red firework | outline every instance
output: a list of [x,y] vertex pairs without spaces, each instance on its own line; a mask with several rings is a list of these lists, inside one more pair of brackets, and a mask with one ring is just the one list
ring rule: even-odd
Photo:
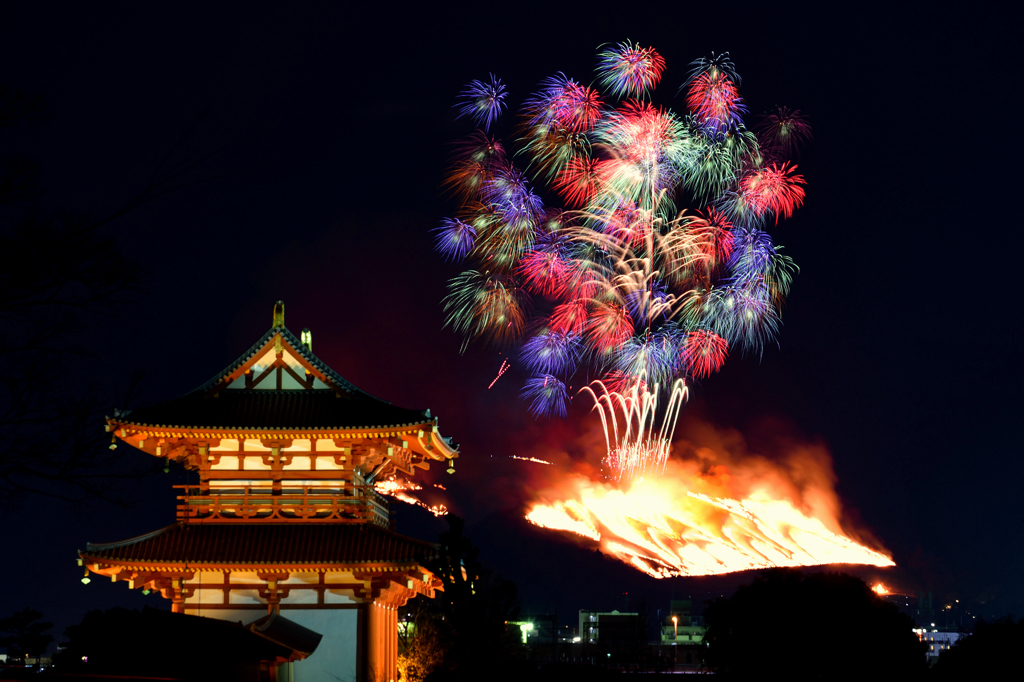
[[503,166],[505,162],[504,148],[501,141],[490,137],[479,130],[472,135],[458,143],[454,152],[452,169],[444,183],[454,193],[462,197],[465,202],[479,194],[486,182],[492,179],[496,169]]
[[582,157],[576,157],[567,162],[564,169],[554,181],[554,187],[564,198],[567,204],[574,206],[585,206],[596,193],[601,186],[601,160]]
[[728,342],[716,333],[706,330],[699,330],[688,333],[682,349],[682,361],[688,372],[695,378],[705,378],[718,371],[727,359],[728,351]]
[[740,193],[743,199],[754,211],[757,216],[761,216],[766,212],[774,213],[777,223],[780,216],[787,218],[801,205],[805,197],[805,181],[802,175],[793,173],[799,167],[795,164],[790,168],[786,162],[780,165],[774,163],[746,175],[740,182]]
[[705,209],[706,217],[700,216],[689,221],[688,230],[695,238],[696,243],[711,268],[728,260],[733,250],[733,243],[732,230],[734,226],[724,213],[712,206]]
[[588,305],[585,299],[577,299],[555,307],[549,321],[550,328],[553,332],[575,336],[581,336],[587,323],[588,315]]
[[629,400],[635,389],[637,394],[642,394],[648,391],[649,387],[648,383],[639,377],[619,370],[612,370],[601,382],[609,393],[617,393],[625,397]]
[[728,127],[734,122],[738,122],[745,108],[736,86],[724,72],[716,70],[699,74],[692,82],[687,97],[687,105],[703,123],[720,130]]
[[617,348],[633,335],[634,329],[634,324],[625,306],[606,302],[599,302],[595,304],[591,315],[587,322],[586,329],[588,340],[599,353],[609,352]]
[[562,90],[554,99],[554,112],[557,123],[563,129],[576,133],[588,131],[601,116],[601,102],[598,92],[591,88],[580,85],[572,81],[568,81]]

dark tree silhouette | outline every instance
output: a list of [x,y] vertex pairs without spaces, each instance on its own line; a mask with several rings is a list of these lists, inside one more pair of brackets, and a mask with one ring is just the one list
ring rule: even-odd
[[[169,192],[203,181],[194,171],[212,156],[196,157],[182,153],[182,147],[195,125],[170,150],[140,190],[117,208],[98,216],[50,207],[60,202],[41,193],[35,163],[16,155],[0,159],[0,254],[5,255],[0,273],[0,504],[11,504],[20,493],[39,493],[68,499],[103,493],[113,477],[137,477],[143,470],[110,466],[116,460],[101,426],[103,413],[116,398],[123,406],[131,395],[110,396],[109,389],[71,383],[72,369],[87,356],[88,335],[97,331],[97,322],[115,313],[140,284],[139,267],[119,249],[110,225],[137,208]],[[12,135],[10,128],[46,120],[45,100],[13,88],[0,86],[0,135]]]
[[1019,649],[1024,639],[1024,619],[1016,621],[1008,617],[991,622],[981,621],[975,626],[974,633],[957,641],[952,647],[942,652],[933,672],[938,680],[977,680],[1018,679],[1022,676]]
[[841,573],[819,573],[806,576],[794,569],[775,569],[763,573],[750,584],[739,588],[732,598],[715,600],[706,610],[705,665],[727,679],[850,680],[876,679],[882,676],[893,679],[912,680],[927,671],[924,646],[912,631],[913,623],[894,606],[880,598],[859,578]]
[[432,600],[416,600],[410,613],[417,635],[404,641],[405,663],[414,665],[413,675],[425,675],[427,680],[446,680],[505,679],[504,673],[513,674],[515,663],[522,660],[524,652],[516,634],[509,631],[505,624],[518,616],[518,597],[515,585],[482,565],[478,557],[479,551],[464,534],[464,520],[448,514],[449,529],[439,535],[439,556],[425,564],[443,581],[444,590]]
[[53,638],[49,633],[53,626],[52,622],[42,622],[43,614],[40,612],[28,607],[6,618],[0,619],[0,646],[6,647],[9,661],[41,657],[46,651]]

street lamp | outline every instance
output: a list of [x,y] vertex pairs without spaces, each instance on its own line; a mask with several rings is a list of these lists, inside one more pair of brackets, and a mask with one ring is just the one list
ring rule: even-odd
[[678,642],[678,616],[673,615],[671,619],[673,623],[674,631],[673,650],[673,670],[677,662],[678,652],[677,646]]

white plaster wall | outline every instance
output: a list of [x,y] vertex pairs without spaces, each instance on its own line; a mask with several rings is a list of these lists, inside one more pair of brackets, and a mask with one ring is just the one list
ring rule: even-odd
[[361,682],[356,678],[357,654],[357,638],[359,614],[358,609],[280,610],[283,616],[317,632],[322,634],[323,638],[316,652],[307,659],[289,664],[292,682]]
[[[361,682],[356,678],[357,664],[357,636],[359,621],[359,609],[292,609],[282,608],[281,613],[284,617],[324,635],[317,649],[308,659],[280,666],[278,679],[282,682]],[[222,609],[203,609],[202,615],[192,609],[186,609],[186,613],[240,623],[245,625],[265,616],[267,612],[260,610]]]

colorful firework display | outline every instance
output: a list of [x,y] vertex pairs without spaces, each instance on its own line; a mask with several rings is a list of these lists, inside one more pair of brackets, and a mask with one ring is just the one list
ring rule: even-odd
[[447,184],[462,203],[455,217],[446,218],[435,232],[437,248],[445,258],[463,263],[466,269],[451,280],[445,303],[446,323],[468,342],[476,338],[516,348],[530,374],[521,393],[537,416],[565,415],[573,377],[582,374],[621,394],[708,376],[720,369],[731,349],[757,354],[778,332],[780,313],[796,267],[765,229],[792,214],[804,201],[804,179],[789,159],[811,135],[806,119],[797,111],[779,107],[750,130],[743,121],[748,109],[739,92],[740,80],[727,53],[694,61],[679,97],[686,103],[683,114],[653,103],[653,94],[666,68],[656,49],[626,42],[599,50],[594,86],[559,73],[541,82],[538,92],[523,100],[513,141],[508,146],[487,134],[505,107],[506,87],[497,77],[471,82],[461,94],[458,110],[482,127],[459,145]]

